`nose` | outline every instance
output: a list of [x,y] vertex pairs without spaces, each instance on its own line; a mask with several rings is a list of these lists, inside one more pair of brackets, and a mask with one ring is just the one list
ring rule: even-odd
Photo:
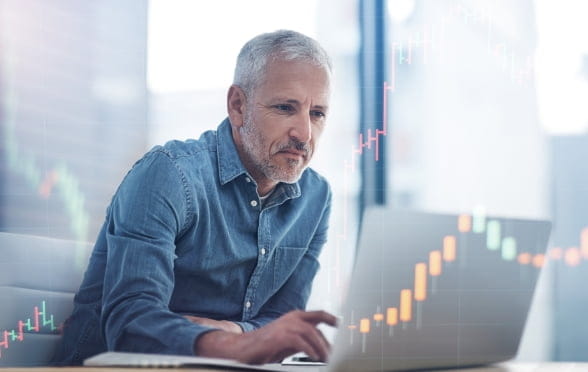
[[289,133],[290,137],[294,138],[300,142],[307,143],[311,141],[312,135],[312,131],[311,120],[310,115],[301,115],[301,117],[297,119],[291,128]]

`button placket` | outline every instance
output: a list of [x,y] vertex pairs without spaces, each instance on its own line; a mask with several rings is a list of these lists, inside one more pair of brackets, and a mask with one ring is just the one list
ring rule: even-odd
[[269,221],[265,211],[261,210],[258,224],[258,256],[259,258],[256,266],[253,272],[246,290],[243,306],[243,319],[246,320],[250,318],[253,314],[256,295],[255,294],[260,282],[260,279],[267,265],[266,259],[268,258],[269,248],[268,241],[270,232],[269,227]]

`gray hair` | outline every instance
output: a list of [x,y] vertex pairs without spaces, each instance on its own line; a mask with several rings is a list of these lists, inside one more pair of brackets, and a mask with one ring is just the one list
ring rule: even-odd
[[326,52],[318,42],[311,38],[295,31],[287,30],[279,30],[274,32],[261,34],[248,41],[242,48],[238,56],[234,77],[233,84],[239,86],[248,95],[252,93],[263,80],[265,76],[265,72],[268,62],[277,60],[290,61],[300,61],[310,63],[319,67],[323,67],[331,73],[332,67],[330,59]]

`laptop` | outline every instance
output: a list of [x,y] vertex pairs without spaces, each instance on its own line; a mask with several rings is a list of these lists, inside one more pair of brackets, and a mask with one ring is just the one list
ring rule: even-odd
[[543,265],[551,224],[547,221],[486,217],[482,215],[458,215],[436,214],[381,208],[366,211],[361,229],[357,257],[348,294],[344,303],[341,322],[330,362],[332,371],[383,371],[461,367],[484,365],[507,360],[516,355],[540,271]]
[[[516,355],[539,274],[543,265],[551,224],[546,221],[489,217],[482,215],[459,215],[437,214],[386,208],[375,208],[366,211],[361,228],[356,260],[348,291],[341,312],[342,317],[328,365],[299,367],[302,363],[253,367],[262,370],[347,371],[384,371],[451,368],[485,365],[508,360]],[[140,359],[142,365],[167,365],[155,355],[139,354],[140,358],[129,354],[107,353],[88,359],[84,365],[112,365],[112,358],[117,357],[117,365],[138,366],[132,361]],[[207,358],[179,357],[174,365],[216,365]],[[235,362],[234,368],[248,368]],[[228,368],[226,359],[219,366]]]

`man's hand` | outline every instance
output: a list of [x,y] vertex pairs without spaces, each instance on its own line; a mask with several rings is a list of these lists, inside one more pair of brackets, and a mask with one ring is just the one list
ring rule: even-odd
[[194,323],[205,326],[218,329],[229,332],[234,333],[244,333],[240,326],[233,322],[229,321],[220,321],[207,318],[193,316],[187,315],[183,316]]
[[298,352],[305,352],[311,359],[326,361],[331,346],[316,326],[320,323],[325,323],[332,326],[336,326],[336,317],[323,311],[293,311],[284,315],[270,324],[254,331],[241,334],[222,331],[215,331],[209,332],[199,337],[195,345],[196,355],[203,356],[234,359],[244,363],[255,364],[278,362],[288,356]]

